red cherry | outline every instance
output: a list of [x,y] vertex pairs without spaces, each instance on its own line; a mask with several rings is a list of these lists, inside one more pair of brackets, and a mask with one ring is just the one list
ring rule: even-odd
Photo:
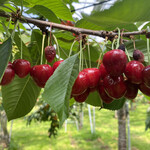
[[125,98],[129,99],[133,100],[132,99],[136,98],[138,91],[138,86],[137,85],[130,82],[131,81],[126,80],[125,82],[127,90],[127,91],[124,96]]
[[47,46],[45,49],[45,56],[47,61],[51,63],[55,57],[56,55],[56,51],[54,47],[52,46]]
[[49,65],[45,64],[43,65],[37,65],[32,67],[30,73],[31,76],[38,86],[42,88],[44,87],[46,83],[49,78],[53,73],[53,68]]
[[53,65],[53,69],[55,72],[56,68],[65,60],[59,60],[61,61],[56,61]]
[[142,83],[142,72],[144,68],[144,65],[140,62],[133,60],[129,62],[128,62],[126,66],[125,73],[125,74],[128,79],[129,80],[131,80],[129,81],[135,84],[139,84]]
[[100,74],[101,72],[101,76],[102,80],[107,74],[108,76],[108,74],[103,64],[101,64],[99,68]]
[[10,62],[9,62],[4,74],[2,79],[0,83],[0,85],[9,85],[7,84],[11,83],[15,76],[15,72],[12,67],[12,63]]
[[12,65],[13,65],[13,68],[15,72],[20,78],[25,78],[23,77],[27,76],[30,71],[31,68],[30,63],[29,61],[22,59],[18,59],[14,61]]
[[90,91],[87,89],[85,92],[80,95],[74,96],[75,101],[79,102],[80,103],[85,101],[89,95]]
[[109,75],[108,75],[104,78],[103,82],[104,80],[104,87],[108,95],[115,99],[119,99],[119,98],[123,97],[126,91],[126,86],[124,82],[123,76],[116,77],[112,77]]
[[139,50],[134,50],[133,55],[134,60],[138,61],[142,63],[144,62],[144,54]]
[[72,88],[72,95],[79,95],[86,91],[89,86],[89,80],[86,72],[81,71],[80,73],[79,71],[79,74],[76,80],[75,81],[75,82]]
[[103,102],[107,103],[108,104],[112,102],[113,100],[113,98],[112,98],[106,93],[103,85],[103,81],[100,81],[99,87],[98,90],[100,96]]
[[103,61],[103,63],[105,67],[107,72],[112,76],[119,76],[124,72],[126,65],[127,61],[127,57],[124,51],[119,49],[115,49],[113,50],[112,50],[104,54]]
[[150,65],[149,65],[145,67],[142,73],[143,81],[144,82],[146,86],[150,87]]
[[87,69],[83,69],[82,72],[88,73],[87,74],[89,81],[89,88],[93,88],[98,86],[101,75],[99,69],[95,68],[85,68]]
[[142,82],[139,86],[140,91],[144,94],[148,96],[150,96],[150,88],[148,87],[143,83]]

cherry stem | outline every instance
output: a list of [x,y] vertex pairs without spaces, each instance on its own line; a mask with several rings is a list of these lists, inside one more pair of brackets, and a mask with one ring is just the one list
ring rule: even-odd
[[69,54],[68,58],[69,57],[70,57],[72,53],[72,50],[74,45],[77,41],[75,39],[71,46]]
[[128,58],[128,61],[131,61],[127,48],[125,48],[125,51]]
[[118,31],[118,36],[116,48],[117,50],[120,44],[120,29],[118,28],[117,27]]
[[136,50],[135,41],[134,39],[133,42],[134,50]]
[[80,55],[79,68],[79,73],[81,71],[81,67],[82,59],[82,37],[80,33]]
[[58,58],[60,61],[60,52],[58,42],[56,37],[54,36],[56,35],[52,35],[56,44],[58,52]]
[[50,46],[52,46],[52,24],[50,24]]
[[21,51],[20,49],[21,54],[20,58],[22,59],[23,58],[22,47],[22,41],[20,28],[19,23],[18,25],[18,30],[20,37],[20,41]]
[[[148,61],[149,66],[150,64],[150,53],[149,42],[149,38],[147,38],[147,49]],[[147,28],[148,33],[150,30],[148,25]]]
[[44,48],[45,36],[47,35],[43,34],[42,43],[41,56],[41,60],[40,64],[42,64],[43,60],[43,54]]
[[115,46],[116,39],[114,39],[112,45],[112,51],[114,48],[114,44]]
[[91,69],[91,60],[90,49],[89,42],[87,38],[88,43],[87,41],[88,47],[88,52],[89,62],[89,66]]
[[11,35],[12,41],[14,41],[15,31],[18,25],[19,21],[18,19],[17,22],[16,22],[13,30]]

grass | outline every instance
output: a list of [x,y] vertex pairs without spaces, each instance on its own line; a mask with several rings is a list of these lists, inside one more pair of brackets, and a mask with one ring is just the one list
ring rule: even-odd
[[[26,122],[23,118],[15,120],[13,125],[12,136],[13,141],[12,144],[17,144],[16,149],[17,150],[73,150],[117,150],[118,134],[118,128],[117,119],[114,118],[114,112],[107,110],[103,110],[99,111],[97,107],[95,111],[96,113],[96,130],[95,134],[91,134],[89,121],[88,112],[85,108],[84,115],[84,123],[83,128],[79,131],[77,131],[75,124],[68,124],[66,134],[65,131],[64,126],[60,129],[56,138],[52,137],[50,140],[48,137],[48,129],[50,124],[48,122],[42,123],[32,122],[30,126],[26,126]],[[145,124],[146,112],[149,105],[145,104],[137,103],[136,105],[136,109],[130,112],[130,124],[131,140],[132,150],[148,150],[150,147],[150,131],[145,132]],[[10,128],[10,123],[8,125]]]

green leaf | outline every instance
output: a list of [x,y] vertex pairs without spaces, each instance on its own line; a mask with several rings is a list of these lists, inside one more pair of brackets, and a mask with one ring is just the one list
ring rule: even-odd
[[99,92],[94,92],[90,93],[90,94],[85,102],[91,105],[96,106],[101,106],[101,102],[100,97],[98,93]]
[[23,116],[30,112],[31,110],[34,106],[36,102],[38,96],[40,92],[40,89],[34,82],[31,78],[32,77],[28,76],[24,78],[20,78],[16,76],[14,80],[8,85],[4,86],[2,86],[2,95],[4,108],[6,112],[9,121],[10,120],[15,119]]
[[60,121],[60,125],[62,125],[65,120],[69,115],[69,102],[71,94],[71,90],[74,83],[78,75],[79,71],[79,63],[78,56],[77,54],[67,59],[59,65],[59,67],[55,70],[54,74],[50,77],[46,84],[45,89],[43,94],[43,98],[52,108],[58,115]]
[[0,46],[0,83],[2,78],[2,77],[9,61],[11,55],[12,47],[12,42],[11,38],[9,38],[1,45]]
[[67,7],[62,1],[63,0],[49,0],[51,1],[43,0],[42,1],[36,0],[24,0],[29,3],[32,8],[34,5],[41,5],[46,7],[54,12],[57,16],[58,17],[64,20],[68,20],[73,21],[73,19],[70,11]]
[[124,104],[126,100],[123,96],[123,98],[116,100],[115,100],[111,103],[109,104],[103,103],[103,108],[106,109],[113,110],[117,110],[123,107]]
[[[149,5],[149,0],[145,0],[143,4],[143,0],[121,0],[123,1],[118,1],[109,9],[103,11],[95,12],[89,16],[84,16],[84,18],[94,24],[99,25],[103,27],[107,30],[111,30],[116,28],[117,27],[126,29],[132,31],[138,28],[133,24],[136,22],[145,22],[150,20],[150,16]],[[133,7],[134,5],[134,9]]]
[[40,5],[35,5],[35,6],[31,8],[28,12],[28,13],[32,13],[32,9],[36,10],[36,11],[49,20],[49,21],[57,23],[61,23],[60,22],[56,15],[48,8],[44,6]]

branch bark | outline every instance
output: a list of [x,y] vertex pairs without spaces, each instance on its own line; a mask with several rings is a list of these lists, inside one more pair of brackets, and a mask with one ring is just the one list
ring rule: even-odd
[[[106,37],[108,37],[108,39],[112,39],[119,34],[117,32],[109,31],[99,30],[101,31],[97,30],[92,30],[80,28],[69,26],[68,26],[61,24],[45,21],[40,20],[31,18],[25,17],[22,16],[19,20],[24,23],[31,23],[39,27],[48,27],[53,26],[51,27],[55,28],[71,32],[77,34],[84,34],[97,36],[105,38]],[[150,33],[145,30],[140,30],[142,31],[125,32],[121,35],[124,37],[130,37],[132,35],[148,35],[146,36],[150,35]],[[11,17],[10,15],[0,11],[0,16],[3,17],[9,18]]]

